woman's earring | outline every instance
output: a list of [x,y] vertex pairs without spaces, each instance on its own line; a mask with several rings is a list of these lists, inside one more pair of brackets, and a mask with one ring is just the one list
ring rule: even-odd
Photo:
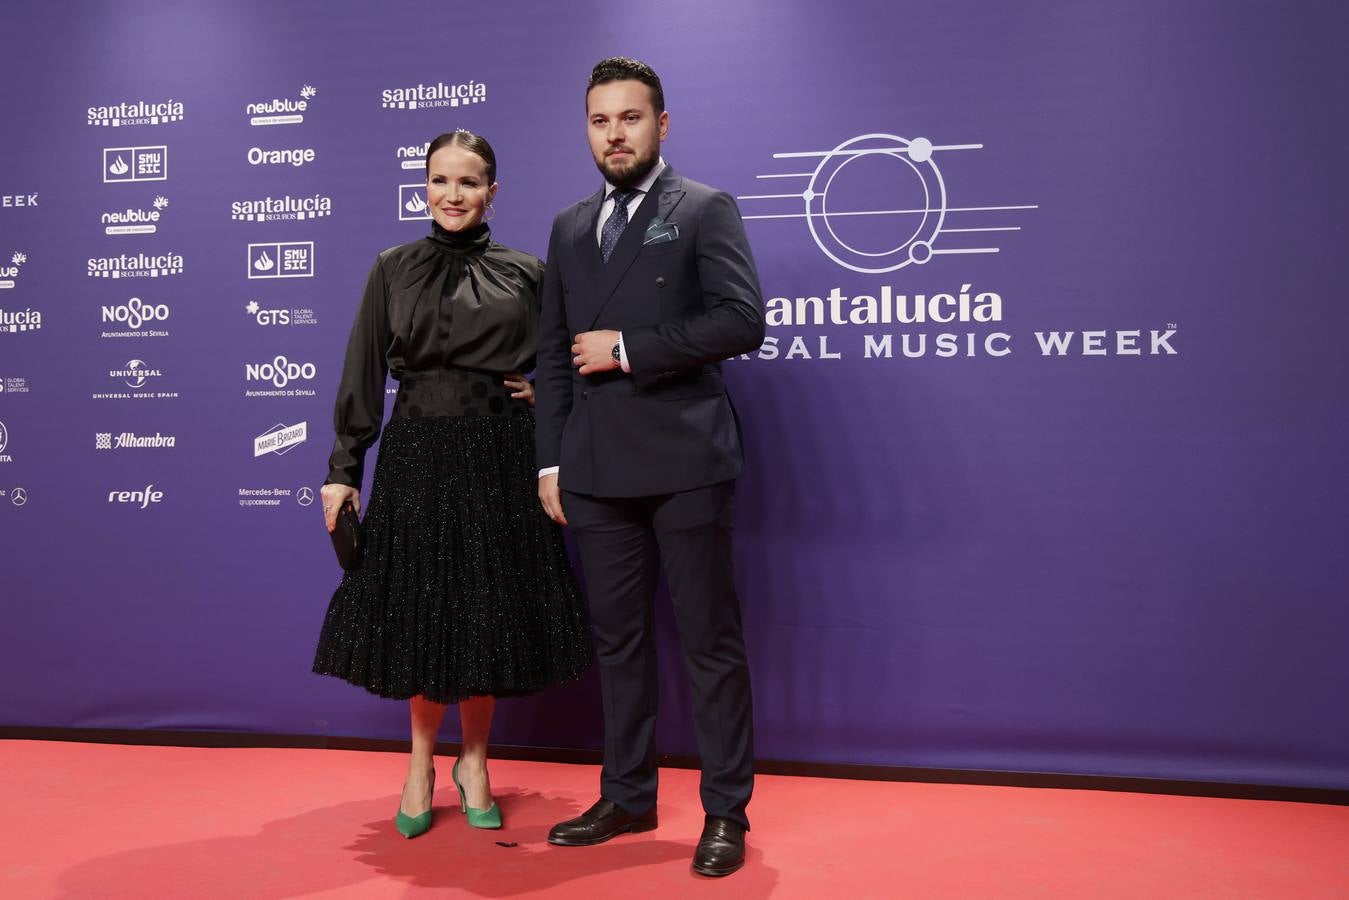
[[484,217],[484,221],[489,222],[493,220],[495,215],[495,210],[493,205],[489,202],[486,209],[486,213]]

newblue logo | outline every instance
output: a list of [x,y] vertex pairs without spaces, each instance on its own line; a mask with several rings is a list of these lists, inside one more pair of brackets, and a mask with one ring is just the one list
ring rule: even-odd
[[118,103],[106,106],[92,106],[87,109],[87,124],[92,126],[107,127],[117,127],[133,125],[160,125],[181,121],[185,116],[184,102],[171,99],[158,102],[139,101]]
[[106,212],[101,215],[101,222],[105,227],[105,235],[131,235],[155,233],[164,211],[169,205],[168,199],[162,195],[155,197],[150,210],[129,208],[123,211]]
[[420,83],[406,87],[382,90],[381,95],[381,106],[387,109],[416,109],[458,107],[485,102],[487,95],[487,84],[473,80],[457,84],[447,84],[443,82]]
[[314,242],[305,242],[253,243],[248,244],[247,275],[250,279],[295,278],[314,276]]
[[424,171],[430,142],[429,141],[419,145],[414,145],[399,147],[396,153],[396,157],[400,162],[400,168],[407,170],[415,170]]
[[110,183],[165,181],[168,177],[168,153],[167,146],[103,148],[103,182]]
[[305,84],[300,91],[300,99],[296,100],[276,98],[268,101],[248,104],[245,113],[250,117],[249,121],[251,126],[270,126],[302,123],[310,101],[317,93],[315,87]]
[[28,258],[25,253],[17,251],[11,255],[7,265],[0,266],[0,289],[11,289],[15,288],[21,267],[26,263]]
[[404,184],[399,186],[399,202],[398,217],[400,221],[419,220],[426,220],[431,218],[430,208],[425,197],[426,186],[422,184]]

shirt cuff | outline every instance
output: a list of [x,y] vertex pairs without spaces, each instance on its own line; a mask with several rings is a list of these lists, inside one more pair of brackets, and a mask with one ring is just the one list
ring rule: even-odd
[[632,370],[627,356],[622,334],[620,331],[618,340],[620,355],[620,366],[623,372],[630,374]]
[[540,479],[548,475],[557,474],[560,470],[560,466],[552,466],[540,469],[538,475]]

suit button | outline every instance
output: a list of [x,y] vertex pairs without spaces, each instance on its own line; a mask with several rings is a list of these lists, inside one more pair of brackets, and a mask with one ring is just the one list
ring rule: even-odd
[[658,276],[655,281],[657,287],[663,287],[665,284],[665,279]]
[[581,392],[582,394],[582,398],[584,399],[588,399],[591,393],[587,390],[585,390]]

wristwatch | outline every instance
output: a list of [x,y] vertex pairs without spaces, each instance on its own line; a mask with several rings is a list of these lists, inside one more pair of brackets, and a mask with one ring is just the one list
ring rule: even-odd
[[621,366],[621,339],[613,345],[611,353],[612,359],[616,365]]

